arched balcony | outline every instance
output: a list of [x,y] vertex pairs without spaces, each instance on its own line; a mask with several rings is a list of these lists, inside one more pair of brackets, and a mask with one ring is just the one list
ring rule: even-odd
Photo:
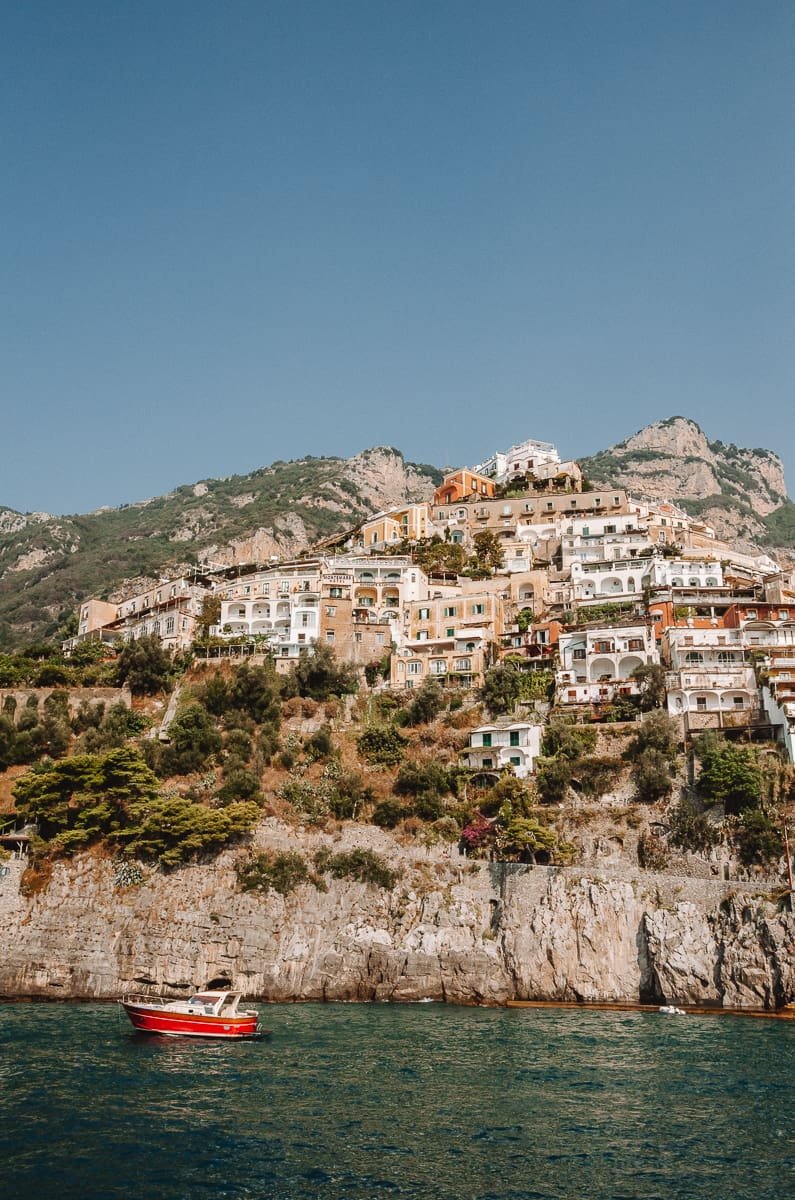
[[592,659],[589,669],[589,676],[590,682],[599,682],[605,679],[614,679],[616,675],[615,663],[612,658],[603,656]]
[[623,680],[629,679],[634,671],[643,664],[644,660],[640,657],[636,655],[623,656],[619,663],[618,677]]

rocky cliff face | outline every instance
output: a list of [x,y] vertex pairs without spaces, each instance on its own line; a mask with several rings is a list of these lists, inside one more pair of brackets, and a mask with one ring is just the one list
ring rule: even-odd
[[[764,900],[733,894],[728,884],[641,873],[621,880],[592,870],[475,863],[399,849],[386,834],[373,833],[402,865],[402,879],[392,892],[368,885],[333,880],[325,892],[306,884],[287,895],[248,896],[237,891],[233,852],[210,867],[194,867],[166,875],[148,870],[141,886],[119,887],[112,862],[91,856],[58,865],[46,890],[27,899],[19,893],[20,863],[0,880],[0,923],[4,931],[4,951],[0,965],[0,996],[111,998],[126,990],[180,990],[216,978],[230,978],[250,996],[266,1000],[443,1000],[462,1003],[499,1003],[511,998],[598,1001],[706,1002],[742,1007],[774,1007],[795,997],[795,919]],[[270,820],[262,835],[272,847],[294,844],[287,829]],[[323,841],[325,835],[303,835],[308,848]]]
[[619,444],[582,461],[583,469],[592,479],[618,484],[637,496],[654,500],[671,499],[698,513],[714,527],[719,537],[757,543],[767,541],[770,531],[764,520],[789,502],[781,459],[770,450],[744,448],[709,440],[696,423],[684,417],[674,417],[650,425]]

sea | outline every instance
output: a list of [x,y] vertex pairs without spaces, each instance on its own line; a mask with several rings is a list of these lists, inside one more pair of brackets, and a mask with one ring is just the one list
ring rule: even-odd
[[786,1200],[795,1196],[795,1023],[746,1018],[587,1010],[468,1008],[433,1004],[261,1006],[268,1037],[238,1044],[136,1035],[114,1004],[0,1004],[0,1197],[4,1200],[268,1198],[272,1200],[426,1200]]

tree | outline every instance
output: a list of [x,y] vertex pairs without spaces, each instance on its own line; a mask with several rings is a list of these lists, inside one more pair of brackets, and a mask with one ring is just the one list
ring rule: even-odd
[[522,681],[521,672],[513,664],[498,664],[485,672],[483,685],[480,691],[480,697],[492,715],[498,715],[512,712],[522,693]]
[[118,679],[121,684],[127,683],[133,694],[150,695],[165,689],[169,686],[172,666],[171,659],[156,635],[146,635],[126,643],[118,656],[117,665]]
[[406,711],[406,724],[413,726],[427,723],[435,719],[444,707],[444,695],[442,686],[436,678],[428,677],[414,694],[411,702]]
[[670,758],[661,751],[653,747],[647,747],[638,754],[634,761],[631,774],[638,800],[644,803],[654,803],[670,795],[673,785]]
[[656,750],[671,762],[675,761],[677,753],[679,732],[675,721],[664,712],[653,712],[646,717],[632,737],[625,753],[625,757],[631,760],[636,759],[647,750]]
[[476,533],[473,538],[474,550],[474,557],[477,565],[490,572],[501,570],[504,566],[504,551],[499,538],[492,530],[483,530]]
[[701,769],[697,778],[697,787],[701,795],[713,802],[723,803],[726,813],[734,814],[749,808],[758,808],[762,797],[762,775],[756,754],[751,747],[735,745],[718,736],[705,734],[698,742],[697,753],[701,763]]
[[153,800],[157,794],[157,779],[135,750],[124,748],[97,755],[76,755],[58,762],[36,766],[18,781],[13,790],[17,812],[21,820],[38,824],[41,838],[54,842],[62,850],[71,851],[118,832],[131,823],[135,803]]
[[642,712],[663,708],[666,702],[666,679],[664,667],[657,663],[642,663],[632,671],[631,676],[640,686],[640,705]]
[[597,741],[597,731],[591,726],[577,725],[573,722],[564,718],[556,718],[549,723],[544,734],[541,750],[545,756],[562,756],[573,762],[594,749]]
[[182,710],[168,728],[169,744],[163,751],[161,763],[161,775],[183,775],[204,768],[221,747],[222,739],[209,714],[202,704],[194,702]]
[[355,693],[358,689],[358,676],[355,666],[338,663],[332,647],[323,643],[315,643],[311,653],[302,654],[286,679],[284,689],[284,696],[297,696],[323,701],[334,695],[339,696]]

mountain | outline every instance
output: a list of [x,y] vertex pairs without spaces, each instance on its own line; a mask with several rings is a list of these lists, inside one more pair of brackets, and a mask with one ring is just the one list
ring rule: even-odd
[[119,586],[155,579],[168,571],[202,562],[228,563],[268,559],[272,554],[296,555],[320,539],[340,533],[375,512],[400,503],[426,498],[442,476],[433,466],[406,462],[398,450],[377,446],[350,459],[310,457],[292,462],[279,461],[248,474],[181,486],[169,494],[133,504],[79,515],[22,514],[0,507],[0,649],[7,649],[26,640],[57,635],[60,626],[82,600],[93,595],[116,599]]
[[788,498],[782,462],[772,450],[749,449],[710,440],[695,422],[680,415],[650,424],[626,440],[581,461],[582,470],[592,482],[619,485],[641,499],[671,499],[712,526],[719,537],[746,546],[757,545],[791,548],[795,545],[795,506]]

